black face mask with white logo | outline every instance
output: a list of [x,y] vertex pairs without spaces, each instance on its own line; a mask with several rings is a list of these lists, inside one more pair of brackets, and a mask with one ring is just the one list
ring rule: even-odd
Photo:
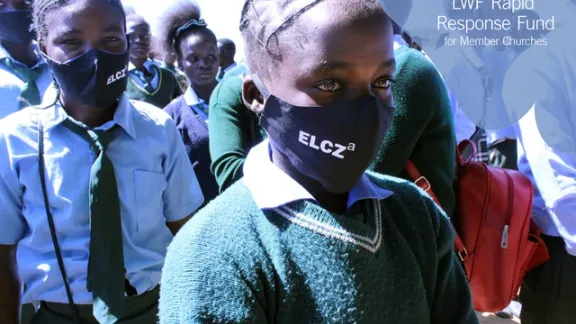
[[351,100],[343,100],[319,107],[300,107],[292,105],[270,94],[257,76],[253,76],[255,83],[262,94],[267,98],[260,119],[260,125],[266,130],[273,148],[285,155],[299,172],[319,182],[328,191],[334,193],[347,193],[355,186],[378,152],[394,113],[394,108],[386,105],[379,99],[370,95]]
[[32,10],[15,10],[11,11],[0,11],[0,40],[8,41],[8,42],[20,44],[29,44],[35,37],[35,33],[31,30],[32,18]]
[[122,53],[114,53],[93,49],[83,54],[63,63],[56,62],[47,57],[46,61],[51,68],[55,79],[58,85],[64,94],[92,107],[107,108],[117,101],[126,89],[127,85],[127,71],[129,59],[129,50]]

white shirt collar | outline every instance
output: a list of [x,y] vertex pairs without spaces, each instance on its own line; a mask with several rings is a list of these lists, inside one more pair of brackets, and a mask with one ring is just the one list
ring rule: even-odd
[[[243,169],[244,173],[243,181],[250,191],[257,206],[261,209],[270,209],[277,208],[286,204],[300,200],[315,200],[311,194],[297,182],[272,163],[270,156],[269,140],[264,140],[263,142],[251,149],[245,161]],[[366,199],[385,199],[394,193],[376,186],[365,173],[355,187],[353,187],[349,194],[348,201],[348,208],[358,201]]]
[[[35,49],[35,53],[37,56],[38,60],[36,64],[32,67],[33,69],[38,67],[41,65],[46,64],[43,57],[41,56],[40,51],[35,42],[34,44]],[[0,59],[7,58],[8,58],[14,62],[18,63],[23,65],[24,64],[16,60],[0,45]]]
[[203,100],[199,98],[190,85],[184,94],[184,99],[187,105],[189,106],[193,106],[204,102]]
[[397,35],[397,34],[393,36],[394,46],[394,51],[398,50],[400,47],[404,46],[408,46],[408,45],[401,35]]

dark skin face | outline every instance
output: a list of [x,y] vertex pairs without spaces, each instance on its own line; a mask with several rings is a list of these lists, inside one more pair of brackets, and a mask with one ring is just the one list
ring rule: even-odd
[[180,44],[180,57],[179,66],[193,84],[202,85],[208,85],[214,83],[216,77],[218,72],[219,64],[218,52],[216,44],[202,36],[192,35],[183,39]]
[[143,64],[148,60],[150,54],[151,48],[151,33],[149,24],[144,21],[137,19],[127,19],[127,34],[129,35],[130,47],[130,62],[137,68],[142,68]]
[[[361,20],[351,18],[348,13],[327,2],[323,2],[302,15],[296,24],[289,28],[297,28],[295,32],[285,31],[280,36],[282,61],[271,65],[267,76],[261,76],[262,80],[269,91],[278,98],[297,106],[308,107],[323,106],[342,99],[352,99],[371,94],[379,98],[387,105],[393,106],[391,83],[395,70],[392,27],[387,17],[379,15]],[[293,167],[287,158],[279,152],[272,150],[272,161],[311,193],[324,208],[339,213],[346,211],[348,195],[329,193],[316,181],[303,175]],[[261,95],[250,78],[244,80],[243,97],[246,105],[255,112],[261,112],[265,105]]]
[[212,41],[200,35],[192,35],[184,37],[180,44],[179,52],[179,59],[178,63],[180,68],[189,79],[192,87],[198,96],[206,102],[209,103],[210,96],[217,83],[216,78],[218,73],[219,65],[218,53],[216,44]]
[[225,45],[219,42],[218,43],[218,50],[220,63],[220,67],[224,69],[225,69],[234,63],[234,58],[231,54],[227,49]]
[[[104,1],[84,0],[74,2],[67,6],[53,11],[47,18],[48,33],[46,38],[40,45],[43,52],[53,60],[62,63],[77,57],[93,49],[116,53],[126,52],[128,45],[125,30],[124,19],[121,9]],[[66,112],[73,118],[91,127],[99,126],[112,119],[116,107],[89,107],[61,92],[61,99]]]
[[[27,65],[32,66],[37,63],[37,59],[32,42],[25,44],[18,44],[0,40],[0,42],[4,48],[14,59]],[[6,11],[23,10],[27,10],[31,9],[33,1],[31,0],[0,0],[0,12]]]

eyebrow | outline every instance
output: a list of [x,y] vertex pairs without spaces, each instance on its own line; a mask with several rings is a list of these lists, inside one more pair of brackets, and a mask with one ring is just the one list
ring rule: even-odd
[[[318,73],[324,73],[329,71],[350,68],[351,64],[344,62],[331,62],[325,61],[313,69],[313,74]],[[379,64],[381,65],[379,66],[384,69],[392,67],[396,65],[396,63],[395,58],[391,58]]]

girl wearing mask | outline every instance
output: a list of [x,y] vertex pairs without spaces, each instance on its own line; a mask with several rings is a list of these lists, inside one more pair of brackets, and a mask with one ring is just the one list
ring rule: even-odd
[[250,76],[243,81],[244,103],[260,115],[260,123],[270,138],[251,150],[244,164],[244,177],[205,208],[179,233],[171,245],[163,272],[160,311],[160,323],[220,322],[231,323],[388,323],[421,324],[479,323],[472,309],[468,284],[453,250],[453,235],[449,220],[430,198],[410,183],[396,178],[364,173],[380,148],[394,111],[391,87],[395,67],[391,22],[376,0],[271,1],[247,0],[243,10],[240,28],[245,39]]
[[31,0],[0,0],[0,119],[27,106],[40,104],[44,94],[52,81],[50,72],[40,55],[38,49],[33,41],[35,35],[30,29],[32,19]]
[[[156,323],[159,282],[166,249],[173,236],[203,202],[202,194],[174,123],[165,113],[145,103],[128,101],[125,93],[129,58],[125,16],[120,0],[35,0],[33,7],[33,16],[40,49],[52,71],[57,89],[52,95],[54,104],[43,109],[27,108],[0,120],[0,253],[0,323],[18,323],[18,310],[21,303],[39,304],[32,323],[62,324],[69,323]],[[20,279],[28,288],[20,297]]]
[[158,39],[164,53],[176,53],[178,65],[190,81],[190,85],[184,95],[175,100],[164,109],[175,121],[184,141],[190,161],[194,167],[204,194],[206,203],[210,201],[218,195],[218,186],[210,168],[211,162],[209,150],[208,127],[207,121],[208,115],[208,99],[216,83],[215,78],[218,72],[218,53],[216,36],[207,26],[206,22],[201,19],[200,9],[194,1],[177,1],[173,6],[164,12],[160,19]]

